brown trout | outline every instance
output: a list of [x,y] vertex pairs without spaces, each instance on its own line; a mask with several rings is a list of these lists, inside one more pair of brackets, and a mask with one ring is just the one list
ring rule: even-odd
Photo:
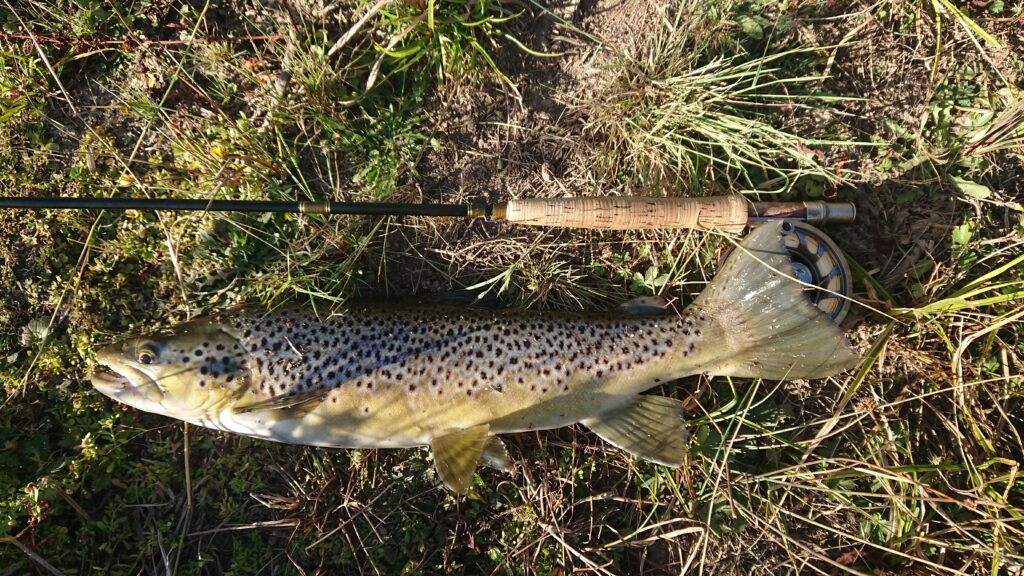
[[292,444],[352,448],[392,448],[430,445],[441,481],[455,492],[465,492],[480,459],[502,468],[510,462],[498,435],[582,423],[610,443],[634,455],[670,466],[682,465],[687,449],[682,407],[678,400],[640,393],[664,383],[693,374],[775,379],[826,377],[850,368],[857,359],[841,331],[804,297],[802,286],[788,276],[791,266],[778,224],[764,224],[750,233],[728,259],[712,283],[682,313],[638,314],[623,310],[596,315],[515,310],[493,311],[472,308],[351,305],[324,318],[304,309],[261,310],[241,308],[195,320],[167,331],[127,339],[99,351],[92,385],[101,393],[138,409],[221,430]]

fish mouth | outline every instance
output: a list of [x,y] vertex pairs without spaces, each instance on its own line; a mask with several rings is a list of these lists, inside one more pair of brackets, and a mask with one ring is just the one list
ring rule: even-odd
[[162,389],[153,379],[143,372],[128,366],[116,366],[102,354],[97,356],[97,366],[89,377],[94,388],[101,393],[115,400],[133,405],[139,401],[159,402],[164,396]]
[[130,380],[125,376],[112,370],[108,367],[100,364],[91,375],[91,379],[94,386],[99,387],[124,387],[130,384]]

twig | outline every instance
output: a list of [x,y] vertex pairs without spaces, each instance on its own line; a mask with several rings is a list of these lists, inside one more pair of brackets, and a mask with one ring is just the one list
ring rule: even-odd
[[612,573],[589,558],[581,552],[571,545],[558,534],[559,529],[555,526],[541,521],[539,525],[543,528],[556,540],[562,545],[564,549],[587,565],[590,569],[605,575],[606,576],[614,576]]
[[35,36],[21,17],[14,9],[11,5],[8,0],[2,0],[10,12],[14,14],[22,28],[26,30],[41,60],[51,75],[63,95],[65,100],[77,118],[78,112],[65,88],[50,63]]
[[63,576],[63,573],[49,563],[35,552],[23,544],[15,538],[11,537],[0,537],[0,543],[9,543],[13,544],[38,564],[56,576]]
[[256,522],[250,524],[238,525],[231,525],[218,528],[193,532],[187,534],[190,538],[227,532],[260,529],[293,528],[301,525],[301,520],[296,518]]
[[345,46],[358,31],[369,19],[380,11],[391,0],[379,0],[376,4],[369,9],[327,52],[327,57],[330,58],[339,50]]
[[400,32],[391,37],[379,56],[375,61],[367,80],[365,90],[368,91],[373,88],[379,75],[381,67],[386,56],[410,33],[423,23],[425,19],[425,15],[420,15],[408,26]]

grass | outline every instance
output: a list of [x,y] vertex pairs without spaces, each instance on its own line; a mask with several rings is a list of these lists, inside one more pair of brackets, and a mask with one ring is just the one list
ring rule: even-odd
[[[793,74],[793,70],[813,66],[813,50],[798,48],[756,56],[743,49],[734,55],[714,39],[724,31],[706,23],[712,17],[697,10],[679,12],[663,33],[657,36],[642,58],[623,54],[613,66],[617,73],[599,98],[581,104],[589,113],[589,128],[606,143],[605,170],[609,179],[636,174],[635,186],[671,188],[680,187],[696,195],[709,181],[738,192],[791,193],[798,179],[817,180],[822,190],[835,188],[846,176],[840,167],[829,165],[820,149],[830,145],[854,145],[850,142],[810,138],[772,124],[772,111],[813,111],[838,98],[818,90],[822,76]],[[706,7],[716,14],[720,7]]]
[[470,290],[491,290],[512,306],[599,310],[640,294],[690,298],[713,276],[726,241],[697,233],[543,230],[459,221],[191,214],[4,213],[0,224],[0,573],[179,573],[183,574],[404,573],[1015,574],[1024,563],[1024,481],[1020,478],[1024,281],[1021,193],[1024,186],[1023,60],[1013,22],[1020,7],[957,8],[975,26],[945,26],[939,38],[930,3],[892,1],[841,11],[832,3],[696,2],[657,11],[557,13],[554,6],[489,1],[360,3],[355,8],[317,11],[300,6],[29,1],[13,5],[28,29],[0,10],[0,191],[14,194],[453,202],[568,193],[696,194],[719,190],[838,196],[857,201],[861,216],[852,228],[829,228],[857,271],[856,307],[844,326],[866,359],[857,371],[825,381],[780,383],[696,377],[656,391],[685,400],[692,462],[677,471],[633,460],[578,427],[507,438],[516,467],[510,475],[483,468],[464,499],[441,490],[425,450],[325,450],[276,445],[198,428],[113,405],[88,386],[93,349],[125,332],[169,324],[244,301],[273,305]]

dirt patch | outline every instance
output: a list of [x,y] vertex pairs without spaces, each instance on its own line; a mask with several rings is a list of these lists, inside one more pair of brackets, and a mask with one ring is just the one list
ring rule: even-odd
[[511,79],[521,90],[521,99],[514,91],[492,80],[476,88],[462,87],[449,99],[435,102],[430,119],[442,141],[442,146],[428,150],[422,159],[423,190],[451,190],[458,199],[485,199],[491,202],[509,198],[577,195],[593,191],[585,183],[595,149],[582,131],[581,119],[570,113],[569,106],[586,99],[613,74],[606,66],[616,52],[639,53],[649,47],[668,3],[653,4],[642,0],[618,0],[556,4],[551,12],[608,44],[600,48],[584,41],[567,29],[552,25],[552,17],[542,15],[527,24],[531,47],[561,56],[557,58],[534,58],[508,45],[496,59],[514,72]]

